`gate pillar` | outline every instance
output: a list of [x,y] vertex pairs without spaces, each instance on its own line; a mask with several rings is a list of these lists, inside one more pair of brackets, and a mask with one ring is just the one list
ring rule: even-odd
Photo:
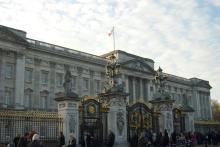
[[76,140],[77,144],[79,143],[79,113],[78,108],[80,100],[80,99],[77,94],[72,91],[72,85],[73,85],[72,81],[72,77],[70,69],[71,68],[67,65],[65,65],[65,67],[66,73],[64,78],[65,80],[63,85],[64,89],[64,93],[59,93],[56,99],[55,97],[55,99],[58,103],[58,113],[63,119],[63,129],[59,131],[62,131],[65,137],[65,144],[67,144],[70,138],[70,136],[72,136],[77,139]]
[[115,143],[119,143],[118,144],[127,142],[127,111],[126,98],[127,94],[123,93],[107,93],[102,95],[101,94],[102,99],[106,99],[103,101],[107,102],[109,109],[107,121],[108,131],[108,134],[110,130],[111,131],[115,134]]
[[65,145],[66,143],[67,145],[71,135],[72,136],[76,138],[77,145],[79,142],[79,110],[78,112],[79,101],[73,98],[67,97],[60,97],[55,99],[58,103],[58,113],[63,119],[63,128],[59,131],[62,131],[65,137]]

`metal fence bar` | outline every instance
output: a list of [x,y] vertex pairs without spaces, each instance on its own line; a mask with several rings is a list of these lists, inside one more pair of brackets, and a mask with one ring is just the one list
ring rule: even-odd
[[10,140],[13,140],[18,134],[22,135],[26,132],[34,131],[40,134],[41,138],[41,140],[46,141],[57,141],[57,137],[59,136],[59,132],[62,130],[63,126],[63,121],[62,117],[59,116],[57,112],[52,112],[32,111],[33,112],[28,111],[24,111],[4,110],[0,110],[0,144],[5,143],[6,143]]

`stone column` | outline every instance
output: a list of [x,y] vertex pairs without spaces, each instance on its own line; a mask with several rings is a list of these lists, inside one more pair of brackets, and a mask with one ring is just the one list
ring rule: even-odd
[[56,63],[54,62],[50,62],[50,76],[49,76],[50,78],[49,83],[50,81],[50,86],[49,99],[49,103],[48,108],[50,109],[54,109],[56,108],[54,100],[55,95],[56,81],[55,82],[56,78],[56,74],[55,67]]
[[82,97],[82,93],[83,91],[82,92],[83,84],[82,86],[83,82],[82,76],[83,68],[79,67],[78,67],[77,68],[78,77],[77,82],[77,90],[79,91],[77,91],[80,97],[81,95]]
[[17,53],[16,56],[16,71],[15,88],[15,105],[17,108],[21,108],[22,105],[23,107],[24,99],[24,79],[25,63],[25,58],[24,54]]
[[126,103],[124,97],[123,97],[119,95],[114,96],[116,97],[111,98],[110,103],[108,117],[108,129],[112,131],[115,135],[115,142],[119,144],[124,143],[126,143],[127,139],[127,118]]
[[3,103],[4,101],[4,97],[5,85],[4,80],[5,82],[5,68],[4,70],[5,66],[5,61],[3,53],[4,53],[3,50],[0,49],[0,103]]
[[194,119],[193,112],[187,112],[185,115],[185,131],[188,132],[194,132],[195,128],[194,127]]
[[78,109],[79,105],[79,101],[74,100],[74,98],[62,97],[60,98],[56,98],[56,100],[58,103],[58,113],[63,119],[63,130],[62,130],[65,137],[65,144],[68,144],[68,142],[70,138],[71,135],[75,137],[76,139],[77,144],[79,144],[79,113]]
[[134,77],[132,77],[133,91],[133,102],[136,102],[137,101],[136,94],[136,87],[135,89],[136,78]]
[[193,92],[193,97],[195,97],[196,103],[196,119],[200,118],[200,96],[199,92],[194,89]]
[[[96,93],[96,89],[94,88],[96,83],[95,84],[94,77],[94,71],[91,71],[90,69],[89,74],[90,72],[90,77],[89,82],[90,80],[89,84],[90,84],[89,88],[89,92],[91,96],[95,96],[96,95],[95,91]],[[96,88],[97,88],[97,87],[96,86]]]
[[144,82],[143,79],[140,78],[140,97],[143,101],[144,100],[143,87]]
[[[129,79],[127,75],[124,75],[125,87],[125,92],[128,93],[129,93]],[[127,103],[129,103],[129,99],[127,99]]]
[[159,118],[159,122],[160,120],[159,124],[161,125],[160,127],[160,131],[164,132],[165,128],[170,136],[173,131],[173,116],[172,109],[167,109],[165,110],[161,110],[161,114]]
[[40,79],[41,81],[40,76],[41,76],[40,73],[40,66],[41,60],[36,58],[34,60],[34,75],[33,73],[34,77],[34,84],[33,99],[33,108],[39,108],[40,98],[40,86],[41,82]]

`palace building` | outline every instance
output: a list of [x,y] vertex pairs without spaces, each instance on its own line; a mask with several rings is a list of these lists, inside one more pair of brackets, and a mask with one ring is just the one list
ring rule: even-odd
[[[26,32],[4,26],[0,26],[0,109],[42,111],[50,111],[57,112],[57,103],[54,99],[61,93],[65,91],[63,85],[65,81],[66,66],[68,66],[71,74],[71,90],[80,97],[88,96],[95,98],[106,89],[106,66],[109,58],[113,53],[120,65],[120,73],[118,83],[122,85],[123,90],[128,94],[126,101],[127,105],[131,106],[137,103],[141,103],[147,105],[151,110],[152,104],[148,103],[155,100],[154,96],[157,91],[157,87],[154,82],[156,70],[154,67],[154,61],[151,59],[134,55],[120,50],[113,51],[100,56],[87,53],[36,40],[26,37]],[[167,80],[164,86],[164,91],[169,94],[170,100],[173,100],[172,108],[173,114],[170,119],[173,120],[173,128],[177,130],[195,131],[194,121],[207,120],[212,120],[210,91],[211,87],[208,81],[197,78],[192,78],[188,79],[183,77],[179,77],[168,73],[163,73]],[[180,115],[180,113],[184,114],[184,120]],[[158,125],[167,125],[161,124]]]

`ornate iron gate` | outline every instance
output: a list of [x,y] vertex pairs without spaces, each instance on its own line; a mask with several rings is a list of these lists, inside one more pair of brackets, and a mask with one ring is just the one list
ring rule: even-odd
[[152,129],[152,112],[145,104],[141,103],[137,103],[128,108],[128,140],[130,140],[132,136],[136,133],[138,135],[140,135],[141,132]]
[[102,116],[101,107],[101,103],[100,103],[94,99],[88,99],[84,101],[83,99],[82,103],[81,120],[80,131],[81,129],[81,141],[83,141],[83,139],[86,143],[85,136],[86,135],[90,135],[91,137],[91,144],[95,144],[98,146],[102,144],[103,142],[103,131]]

